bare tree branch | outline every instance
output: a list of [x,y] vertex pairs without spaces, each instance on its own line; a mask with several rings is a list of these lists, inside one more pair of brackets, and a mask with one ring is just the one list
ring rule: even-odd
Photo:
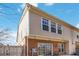
[[10,31],[11,30],[7,28],[5,29],[0,30],[0,41],[4,41],[11,38],[12,36]]

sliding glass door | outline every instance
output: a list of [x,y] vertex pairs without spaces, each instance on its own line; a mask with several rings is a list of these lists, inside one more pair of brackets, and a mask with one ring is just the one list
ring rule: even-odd
[[38,43],[38,55],[49,56],[53,55],[53,45],[49,43]]

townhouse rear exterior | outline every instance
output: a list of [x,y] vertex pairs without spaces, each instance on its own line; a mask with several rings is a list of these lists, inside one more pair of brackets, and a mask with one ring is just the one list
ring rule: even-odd
[[32,56],[33,54],[34,56],[37,55],[35,56],[40,55],[46,55],[44,56],[49,55],[67,55],[72,54],[76,52],[76,48],[77,50],[79,47],[79,29],[76,28],[69,24],[64,22],[53,16],[49,15],[46,13],[33,6],[29,4],[26,4],[25,8],[24,9],[23,14],[20,20],[19,27],[18,25],[17,38],[17,45],[21,45],[24,46],[24,55]]

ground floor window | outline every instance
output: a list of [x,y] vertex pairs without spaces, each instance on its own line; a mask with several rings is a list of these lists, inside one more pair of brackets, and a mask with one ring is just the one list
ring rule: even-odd
[[63,53],[65,49],[64,44],[65,43],[60,43],[59,46],[59,52]]
[[52,48],[52,44],[46,43],[38,43],[38,54],[41,55],[47,56],[48,55],[52,55],[52,50],[53,52]]

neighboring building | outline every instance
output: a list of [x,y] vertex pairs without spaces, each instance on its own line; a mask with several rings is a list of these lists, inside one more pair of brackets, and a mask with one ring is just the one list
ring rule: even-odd
[[49,15],[46,13],[33,6],[29,4],[25,4],[27,5],[25,6],[23,14],[20,20],[19,27],[18,25],[17,40],[17,45],[21,45],[25,47],[24,48],[25,55],[63,55],[68,54],[66,55],[73,54],[79,47],[79,29],[76,28],[69,24],[64,22],[65,21],[60,20],[57,18],[53,16]]

